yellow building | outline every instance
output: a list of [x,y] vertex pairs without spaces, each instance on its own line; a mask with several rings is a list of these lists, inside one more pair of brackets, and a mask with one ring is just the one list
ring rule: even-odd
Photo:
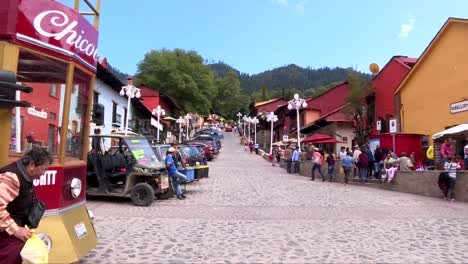
[[468,123],[468,19],[449,18],[429,45],[410,72],[395,91],[395,105],[399,112],[400,128],[401,132],[428,135],[432,145],[432,135],[454,125]]

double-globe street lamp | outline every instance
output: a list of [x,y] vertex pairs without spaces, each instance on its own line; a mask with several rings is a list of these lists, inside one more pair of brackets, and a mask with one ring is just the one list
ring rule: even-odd
[[243,132],[245,138],[247,136],[246,131],[246,125],[248,118],[245,114],[242,119],[243,119]]
[[181,135],[182,125],[185,121],[183,117],[181,115],[176,121],[179,125],[179,144],[180,144],[182,139]]
[[252,119],[251,117],[251,122],[254,126],[254,142],[255,146],[257,144],[256,141],[256,126],[259,122],[260,121],[256,118],[258,117],[253,117]]
[[140,98],[141,96],[140,89],[134,86],[133,85],[133,79],[129,77],[130,78],[127,78],[128,83],[126,86],[122,86],[122,87],[120,91],[120,96],[124,96],[126,95],[128,99],[127,106],[127,110],[125,124],[125,134],[126,136],[128,131],[128,127],[130,108],[130,103],[132,98]]
[[270,145],[270,154],[272,154],[273,145],[273,123],[278,121],[278,119],[274,112],[269,112],[271,113],[267,114],[267,122],[271,122],[271,128]]
[[242,113],[238,112],[237,114],[238,120],[238,126],[240,126],[240,118],[242,117]]
[[189,127],[191,118],[192,118],[190,114],[188,113],[187,113],[184,118],[185,119],[186,129],[186,139],[189,140]]
[[158,127],[157,128],[157,140],[159,144],[159,126],[161,126],[161,131],[162,129],[162,125],[160,123],[160,117],[165,115],[165,111],[159,104],[154,110],[153,108],[152,114],[156,116],[157,116]]
[[299,149],[299,151],[301,151],[300,138],[300,128],[299,111],[301,107],[304,108],[308,107],[307,106],[305,99],[300,98],[298,94],[294,94],[294,95],[293,99],[288,102],[288,108],[289,110],[296,109],[296,111],[297,117],[296,115],[297,123],[297,141]]

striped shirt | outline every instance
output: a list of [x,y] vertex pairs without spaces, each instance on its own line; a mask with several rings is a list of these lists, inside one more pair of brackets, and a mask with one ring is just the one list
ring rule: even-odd
[[17,231],[19,227],[11,217],[7,210],[7,205],[17,197],[20,189],[20,185],[17,174],[10,172],[5,172],[0,174],[0,232],[6,231],[9,235],[13,235]]
[[451,178],[456,178],[456,170],[461,168],[460,165],[454,162],[445,162],[444,167],[445,170]]

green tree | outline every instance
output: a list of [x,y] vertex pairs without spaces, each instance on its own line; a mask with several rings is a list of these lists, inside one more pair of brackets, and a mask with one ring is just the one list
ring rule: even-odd
[[217,91],[213,74],[210,68],[204,64],[203,58],[194,51],[185,51],[181,49],[176,49],[172,51],[165,49],[158,51],[153,50],[145,54],[144,59],[138,64],[138,68],[136,76],[136,84],[150,87],[174,98],[180,106],[181,106],[188,112],[197,112],[201,114],[209,114],[212,106],[212,98],[216,97]]
[[236,115],[238,110],[243,107],[243,102],[241,99],[240,81],[237,73],[233,71],[229,71],[225,77],[221,79],[217,79],[216,83],[218,88],[218,93],[214,100],[214,109],[228,118],[234,119],[238,117]]
[[368,117],[370,108],[366,101],[366,96],[373,91],[372,90],[371,82],[363,78],[355,72],[348,72],[348,81],[349,85],[350,93],[345,99],[348,105],[343,109],[344,112],[352,115],[355,131],[357,143],[361,146],[367,142],[370,134],[370,130],[371,124],[368,123],[369,118]]

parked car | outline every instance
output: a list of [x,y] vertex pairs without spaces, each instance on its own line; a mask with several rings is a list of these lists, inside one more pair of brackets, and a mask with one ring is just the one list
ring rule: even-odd
[[204,129],[197,131],[194,135],[194,136],[203,135],[209,135],[218,138],[219,140],[223,140],[224,138],[224,134],[221,132],[217,130],[209,129]]
[[190,145],[195,146],[200,149],[201,155],[205,157],[207,161],[212,161],[218,155],[219,151],[216,151],[216,147],[209,143],[204,141],[189,141],[185,143]]
[[172,146],[168,144],[155,144],[157,145],[153,145],[152,147],[154,151],[156,156],[158,159],[159,160],[163,162],[165,161],[166,156],[168,149]]
[[181,153],[185,163],[189,166],[203,165],[205,162],[199,150],[196,146],[189,144],[182,144],[180,145],[179,146],[179,150]]
[[204,134],[199,134],[201,135],[194,136],[192,139],[192,141],[207,141],[214,142],[217,150],[220,150],[222,146],[221,141],[217,137]]
[[232,132],[232,127],[230,126],[226,126],[225,128],[225,132]]
[[134,204],[140,206],[148,206],[154,201],[155,197],[165,199],[169,198],[172,194],[165,164],[158,159],[146,138],[138,135],[123,135],[113,134],[111,135],[94,135],[90,136],[94,142],[103,142],[103,139],[111,141],[111,146],[108,150],[102,149],[102,144],[93,144],[93,147],[88,154],[87,175],[87,195],[92,196],[130,197]]

